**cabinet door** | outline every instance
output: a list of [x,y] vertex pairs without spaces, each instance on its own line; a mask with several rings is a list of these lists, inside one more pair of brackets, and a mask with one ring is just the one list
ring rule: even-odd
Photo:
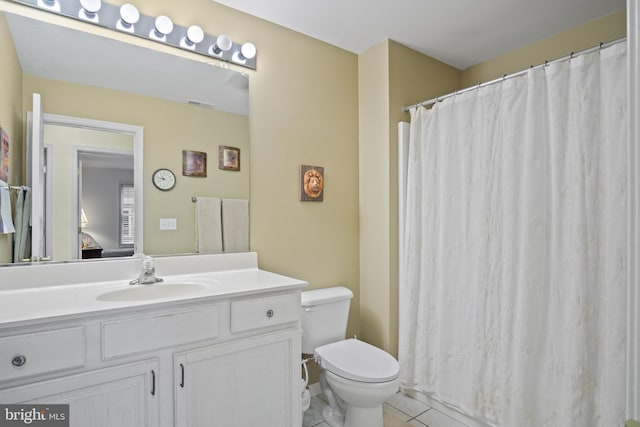
[[250,426],[273,427],[291,427],[296,424],[300,426],[300,395],[293,392],[295,383],[299,389],[300,374],[299,369],[300,357],[299,330],[290,330],[282,332],[267,334],[177,354],[175,358],[176,386],[175,427],[246,427]]
[[69,404],[70,427],[127,427],[158,426],[158,409],[156,384],[157,360],[145,362],[123,365],[26,385],[0,391],[0,401],[4,403],[59,404]]

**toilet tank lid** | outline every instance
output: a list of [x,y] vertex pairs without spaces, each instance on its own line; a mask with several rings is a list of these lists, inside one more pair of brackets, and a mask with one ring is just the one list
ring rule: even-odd
[[308,291],[301,292],[301,302],[302,306],[311,306],[321,304],[325,304],[350,299],[354,296],[351,290],[345,287],[338,286],[336,287],[332,287]]

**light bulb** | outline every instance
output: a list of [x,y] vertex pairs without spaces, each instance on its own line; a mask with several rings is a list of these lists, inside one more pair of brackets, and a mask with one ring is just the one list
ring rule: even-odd
[[230,50],[233,44],[233,43],[230,37],[226,35],[219,35],[216,40],[216,43],[209,48],[209,54],[216,56],[220,56],[226,51]]
[[80,0],[81,8],[77,16],[82,19],[87,20],[94,22],[98,22],[99,20],[97,13],[101,8],[101,0]]
[[204,37],[204,32],[201,27],[195,25],[191,25],[187,30],[186,36],[181,39],[180,45],[181,47],[193,50],[195,49],[195,45],[203,41]]
[[257,53],[255,45],[251,43],[244,43],[241,48],[239,52],[235,52],[232,58],[233,61],[240,64],[245,64],[247,60],[251,59],[255,57]]
[[134,32],[134,26],[139,20],[140,14],[137,8],[133,4],[127,3],[120,7],[120,20],[116,23],[116,28],[123,31]]
[[155,28],[150,31],[149,37],[159,41],[166,41],[166,36],[173,31],[173,24],[171,19],[166,16],[162,15],[155,18]]

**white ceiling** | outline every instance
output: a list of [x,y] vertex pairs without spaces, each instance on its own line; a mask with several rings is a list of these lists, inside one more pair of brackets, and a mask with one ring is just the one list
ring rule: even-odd
[[625,8],[625,0],[386,0],[326,0],[314,2],[297,0],[214,0],[214,1],[321,40],[358,54],[388,38],[460,69],[463,69],[614,12]]

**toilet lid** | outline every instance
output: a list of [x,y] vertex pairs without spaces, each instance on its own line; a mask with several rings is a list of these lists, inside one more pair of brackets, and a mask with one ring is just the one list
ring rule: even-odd
[[397,378],[399,374],[399,365],[396,359],[384,351],[365,342],[354,339],[348,339],[318,347],[315,351],[316,355],[320,360],[321,367],[339,376],[356,381],[372,383],[391,381]]

